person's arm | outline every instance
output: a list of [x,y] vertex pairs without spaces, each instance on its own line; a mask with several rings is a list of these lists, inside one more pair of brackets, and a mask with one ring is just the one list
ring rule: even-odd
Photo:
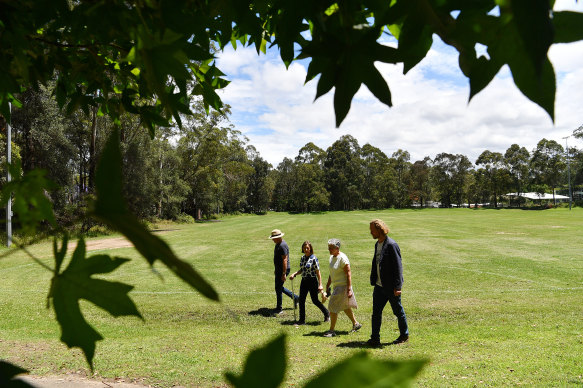
[[302,273],[302,269],[300,267],[300,269],[291,275],[290,276],[290,280],[293,280],[297,275]]
[[288,255],[282,255],[282,259],[283,267],[281,279],[284,283],[286,280],[286,275],[287,267]]
[[329,289],[331,284],[331,278],[329,275],[326,287],[326,288],[327,293]]
[[350,265],[348,264],[346,264],[343,269],[347,277],[347,294],[348,298],[351,298],[353,293],[352,291],[351,284],[351,272]]
[[323,291],[323,288],[321,280],[321,275],[320,270],[316,270],[316,273],[318,281],[318,291],[321,292]]
[[394,285],[393,292],[395,296],[401,296],[402,280],[402,262],[399,248],[392,243],[388,250],[388,256],[389,254],[390,261],[392,268],[393,279],[391,279]]

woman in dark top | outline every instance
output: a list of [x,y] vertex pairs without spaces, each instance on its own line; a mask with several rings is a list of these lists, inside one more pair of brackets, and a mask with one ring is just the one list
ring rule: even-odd
[[318,259],[314,254],[312,245],[309,241],[305,241],[302,245],[302,251],[304,254],[300,261],[300,269],[291,275],[290,276],[291,281],[299,274],[303,275],[300,287],[299,303],[300,307],[300,312],[298,324],[300,325],[305,324],[305,303],[308,292],[309,292],[313,303],[320,309],[324,316],[324,322],[329,321],[329,312],[318,298],[318,295],[323,289],[322,285]]

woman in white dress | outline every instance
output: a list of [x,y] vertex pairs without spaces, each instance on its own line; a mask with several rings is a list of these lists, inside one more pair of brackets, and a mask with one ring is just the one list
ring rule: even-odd
[[352,331],[358,331],[362,326],[356,319],[352,310],[353,308],[357,308],[357,304],[352,287],[350,264],[348,258],[344,253],[340,252],[340,240],[331,238],[328,242],[328,248],[330,253],[329,266],[329,276],[326,288],[328,290],[332,284],[333,290],[330,298],[328,307],[330,315],[330,329],[324,333],[324,337],[332,337],[336,335],[334,331],[338,315],[343,310],[352,323]]

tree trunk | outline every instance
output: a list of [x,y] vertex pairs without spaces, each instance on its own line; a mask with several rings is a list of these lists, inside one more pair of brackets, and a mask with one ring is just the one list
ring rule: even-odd
[[95,173],[96,165],[96,131],[97,111],[97,107],[93,107],[92,110],[91,136],[89,147],[89,162],[88,183],[88,187],[90,191],[94,190]]

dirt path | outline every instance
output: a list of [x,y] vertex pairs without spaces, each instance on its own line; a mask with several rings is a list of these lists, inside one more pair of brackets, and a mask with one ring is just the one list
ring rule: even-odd
[[128,383],[122,380],[93,380],[77,375],[65,375],[63,376],[45,376],[41,377],[37,376],[25,376],[18,378],[21,380],[37,388],[137,388],[152,387],[147,385],[141,385],[132,383]]
[[[123,237],[114,237],[112,238],[101,239],[95,240],[89,240],[85,242],[87,251],[90,251],[106,249],[111,249],[129,247],[133,247],[132,243]],[[68,244],[68,251],[74,250],[78,242],[74,241]]]

